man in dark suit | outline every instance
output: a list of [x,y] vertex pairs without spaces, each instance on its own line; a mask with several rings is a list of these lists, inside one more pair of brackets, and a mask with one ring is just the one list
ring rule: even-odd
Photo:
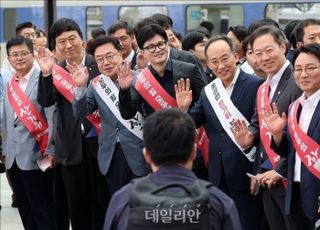
[[157,24],[161,26],[165,31],[167,35],[169,48],[169,57],[174,60],[182,61],[184,62],[191,63],[197,66],[199,72],[200,72],[202,79],[206,86],[207,83],[208,85],[208,81],[205,73],[201,67],[201,65],[199,61],[193,55],[186,51],[177,49],[170,45],[170,38],[177,39],[173,37],[172,26],[172,22],[171,18],[165,15],[160,14],[156,14],[151,17],[148,17],[137,23],[134,29],[135,36],[138,37],[138,34],[141,29],[146,25],[153,24]]
[[[194,107],[189,110],[189,114],[193,117],[196,123],[197,127],[206,124],[206,130],[210,140],[208,169],[209,175],[209,181],[226,193],[234,200],[239,212],[242,228],[255,230],[260,228],[260,197],[255,197],[250,195],[250,180],[245,173],[252,172],[253,168],[253,160],[246,157],[244,152],[235,144],[229,133],[232,126],[226,128],[222,125],[225,119],[218,116],[217,109],[213,107],[211,102],[212,98],[221,98],[226,101],[226,97],[230,98],[230,103],[234,105],[237,112],[240,112],[245,119],[250,120],[254,112],[257,89],[263,81],[245,73],[237,67],[238,56],[231,40],[225,36],[216,36],[209,40],[205,48],[205,52],[208,59],[208,65],[218,78],[206,86],[202,92],[199,100]],[[177,90],[177,102],[180,108],[188,109],[191,99],[191,95],[188,88],[183,83],[178,85]],[[217,94],[212,93],[208,95],[207,91],[220,82],[222,86]],[[221,96],[223,91],[226,96]],[[226,109],[231,111],[230,107]],[[245,97],[245,101],[241,99]]]
[[[261,103],[261,108],[257,107],[256,111],[249,128],[239,129],[236,137],[243,148],[249,148],[255,142],[260,140],[259,149],[257,153],[255,164],[255,173],[259,173],[258,178],[258,182],[263,185],[262,194],[265,214],[269,225],[271,229],[290,229],[292,225],[292,219],[284,214],[284,201],[285,189],[281,179],[286,178],[287,170],[287,164],[286,159],[281,159],[270,157],[272,153],[269,146],[268,141],[260,137],[265,135],[260,133],[263,126],[258,125],[263,123],[262,118],[258,116],[263,110],[265,104],[276,103],[280,113],[287,113],[289,104],[301,95],[301,91],[295,84],[293,76],[293,69],[290,63],[286,58],[285,54],[286,50],[286,46],[284,34],[277,28],[273,26],[264,26],[259,28],[251,34],[250,41],[251,46],[256,57],[257,62],[261,69],[268,74],[267,80],[262,87],[266,86],[269,93],[266,97],[265,103]],[[266,183],[266,177],[274,176],[274,183]],[[258,93],[258,104],[264,96]]]
[[[156,79],[167,93],[175,99],[174,86],[180,78],[189,78],[192,90],[194,100],[197,100],[204,85],[199,72],[195,65],[175,60],[168,57],[169,48],[167,42],[167,36],[163,28],[156,24],[148,25],[142,28],[137,37],[138,45],[141,51],[150,64],[148,67]],[[145,116],[147,116],[155,111],[137,92],[131,85],[133,76],[130,74],[126,76],[119,77],[120,92],[119,95],[121,116],[125,119],[130,119],[135,115],[137,111],[142,111]]]
[[[40,104],[46,107],[56,103],[58,108],[58,113],[56,147],[56,157],[59,164],[55,170],[55,194],[57,214],[57,229],[69,229],[69,217],[73,229],[101,229],[104,213],[106,209],[105,205],[106,193],[104,177],[99,172],[97,161],[97,155],[98,145],[96,135],[91,135],[93,127],[85,117],[77,118],[73,116],[72,105],[60,91],[56,87],[53,80],[52,71],[54,63],[44,52],[40,52],[40,61],[46,69],[39,81],[38,100]],[[64,68],[66,68],[67,63],[79,65],[86,67],[89,73],[89,78],[91,79],[99,74],[97,66],[93,57],[84,53],[84,43],[82,39],[82,33],[76,22],[70,19],[63,18],[55,22],[50,30],[53,46],[65,57],[65,61],[60,65]]]
[[[183,186],[192,184],[199,180],[191,170],[193,160],[195,157],[195,126],[190,116],[182,111],[175,109],[166,109],[155,113],[148,117],[144,126],[144,135],[143,135],[145,147],[143,150],[144,157],[151,167],[153,172],[149,177],[152,182],[165,186],[175,184]],[[221,229],[226,230],[241,229],[239,218],[236,208],[233,201],[216,187],[212,186],[208,188],[209,194],[209,203],[211,207],[209,214],[209,219],[210,227],[207,229]],[[130,206],[130,194],[134,187],[134,182],[125,186],[114,195],[111,201],[105,220],[104,230],[114,229],[115,230],[126,229],[131,229],[127,226]],[[175,228],[170,223],[174,221],[179,222],[173,214],[167,214],[170,222],[167,226],[170,230]],[[187,230],[191,225],[186,214],[186,223],[183,224]],[[163,226],[164,216],[157,215],[159,218],[159,225]],[[173,211],[169,213],[175,213],[177,210]]]
[[136,65],[136,61],[137,53],[133,48],[133,44],[135,40],[134,30],[132,26],[130,25],[125,21],[115,21],[108,29],[108,35],[114,37],[118,39],[121,45],[121,53],[124,60],[131,62],[131,69],[135,69]]
[[[286,199],[285,212],[293,217],[293,230],[304,229],[313,230],[315,223],[320,217],[317,201],[320,194],[320,173],[319,164],[320,160],[318,151],[320,140],[320,49],[320,44],[310,44],[301,47],[295,51],[293,60],[295,67],[294,74],[296,83],[303,93],[290,107],[289,117],[287,122],[285,113],[279,115],[277,105],[273,105],[273,111],[268,107],[265,114],[267,123],[273,138],[272,147],[281,155],[288,157],[288,185],[286,193]],[[292,130],[293,120],[296,120],[298,128],[303,132],[299,134],[300,141],[307,145],[304,153],[296,140],[296,134]],[[286,122],[288,127],[285,130]],[[273,178],[268,178],[271,182]]]

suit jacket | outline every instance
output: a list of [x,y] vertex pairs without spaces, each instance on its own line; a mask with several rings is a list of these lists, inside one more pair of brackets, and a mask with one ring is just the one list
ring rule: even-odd
[[[120,90],[119,95],[120,107],[121,116],[125,119],[131,119],[135,115],[137,111],[141,111],[145,117],[154,112],[154,110],[139,94],[132,85],[128,90]],[[173,83],[172,88],[174,93],[174,84],[177,84],[178,79],[185,78],[183,79],[189,78],[193,95],[193,101],[195,101],[199,98],[201,91],[204,86],[204,84],[198,71],[195,65],[175,60],[172,60],[173,78]]]
[[[223,169],[228,188],[231,194],[237,191],[249,190],[250,186],[250,180],[246,173],[248,172],[252,172],[253,165],[237,147],[225,131],[222,126],[206,95],[204,90],[202,90],[200,98],[193,108],[189,109],[189,113],[193,118],[197,126],[198,127],[205,124],[206,131],[210,141],[209,144],[209,160],[208,167],[209,181],[213,183],[215,186],[219,186],[221,182],[222,171]],[[257,89],[263,81],[240,70],[240,73],[236,82],[230,99],[247,120],[250,120],[254,112]]]
[[[288,109],[291,102],[292,102],[300,96],[302,92],[297,86],[294,79],[293,72],[293,68],[290,64],[285,70],[279,82],[273,97],[270,103],[276,103],[278,108],[279,114],[282,114],[284,111],[288,116]],[[260,141],[258,148],[255,164],[255,172],[261,172],[261,162],[264,162],[265,165],[269,165],[272,163],[268,163],[264,161],[270,162],[264,148],[262,143]],[[260,140],[259,131],[259,126],[258,113],[257,109],[256,109],[249,128],[254,135],[256,139],[256,141]],[[275,170],[285,178],[287,174],[287,164],[286,159],[281,159],[277,166],[276,166]]]
[[135,69],[136,64],[137,52],[134,52],[134,55],[131,61],[131,69]]
[[130,168],[136,176],[144,176],[150,171],[144,159],[142,152],[142,140],[137,137],[128,130],[115,116],[103,101],[96,91],[93,87],[92,82],[90,82],[85,95],[78,100],[74,100],[73,105],[73,110],[76,118],[93,112],[98,108],[101,116],[102,124],[101,131],[99,137],[99,141],[98,162],[100,170],[103,175],[107,174],[114,152],[118,138],[124,155]]
[[[65,165],[72,165],[79,164],[82,160],[82,144],[81,123],[83,124],[86,135],[93,127],[85,117],[77,118],[73,115],[72,104],[61,94],[54,87],[52,75],[47,77],[40,77],[38,89],[38,101],[42,106],[47,107],[53,105],[56,101],[58,109],[56,147],[56,156],[58,161]],[[100,74],[94,58],[90,55],[86,54],[85,59],[85,66],[88,68],[90,80]],[[91,154],[95,157],[97,156],[98,146],[97,137],[86,138]],[[64,68],[67,66],[65,61],[60,65]]]
[[174,48],[170,48],[170,57],[171,59],[185,62],[194,64],[195,65],[196,65],[199,72],[203,81],[205,84],[206,85],[210,82],[207,77],[205,72],[202,67],[198,59],[193,55],[191,53],[184,50],[179,50]]
[[[316,221],[320,216],[317,212],[318,208],[318,198],[320,195],[320,182],[305,166],[301,161],[301,175],[300,186],[302,205],[303,211],[306,216],[310,219]],[[287,214],[291,213],[290,212],[291,204],[293,198],[292,195],[292,185],[294,177],[295,154],[295,150],[289,133],[285,133],[286,136],[281,143],[280,146],[276,146],[274,142],[272,142],[272,148],[280,155],[288,158],[288,175],[287,173],[288,186],[286,192],[286,198],[285,209]],[[316,109],[313,115],[308,129],[307,134],[310,137],[320,145],[320,100],[317,105]],[[299,120],[301,109],[298,112],[298,120]]]
[[[18,167],[22,170],[32,170],[39,169],[37,162],[41,156],[37,142],[19,118],[16,118],[14,111],[8,99],[7,90],[5,90],[2,136],[3,140],[3,154],[6,158],[6,165],[9,170],[15,161],[16,161]],[[54,112],[55,106],[53,105],[47,108],[43,108],[37,101],[37,87],[40,73],[38,69],[35,68],[30,78],[25,91],[25,94],[47,121],[49,134],[48,145],[45,152],[52,155],[54,154],[54,138],[55,134],[54,119]]]

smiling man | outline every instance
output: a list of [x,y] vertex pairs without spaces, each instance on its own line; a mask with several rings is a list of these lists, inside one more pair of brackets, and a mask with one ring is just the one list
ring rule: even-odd
[[[192,90],[194,100],[197,100],[204,85],[199,72],[195,65],[171,59],[168,54],[169,50],[167,34],[161,26],[154,24],[143,26],[138,35],[137,38],[138,45],[144,57],[148,60],[149,64],[147,68],[151,71],[154,79],[169,96],[175,98],[174,86],[180,78],[189,78]],[[141,110],[145,116],[147,116],[156,110],[152,107],[145,97],[140,96],[131,84],[132,84],[133,75],[131,74],[126,75],[119,77],[120,91],[120,110],[121,114],[124,119],[130,119],[135,116],[137,111]]]
[[[45,107],[52,105],[57,102],[58,112],[56,150],[57,161],[59,163],[55,169],[55,184],[57,219],[57,223],[58,229],[69,229],[69,218],[73,229],[99,229],[102,224],[105,211],[105,205],[106,193],[104,177],[100,173],[98,168],[97,157],[98,146],[97,137],[91,134],[93,126],[84,116],[75,118],[73,114],[72,103],[68,98],[73,97],[73,91],[69,96],[70,91],[66,90],[60,90],[66,86],[60,83],[63,82],[73,81],[65,70],[67,64],[76,65],[87,67],[89,74],[89,80],[100,74],[94,58],[90,55],[86,54],[84,50],[84,42],[82,38],[82,33],[77,23],[71,19],[63,18],[55,22],[51,28],[50,33],[52,40],[52,47],[59,51],[65,59],[60,66],[54,66],[55,62],[43,49],[39,51],[39,65],[43,67],[42,76],[39,80],[38,102]],[[58,78],[52,75],[57,74],[57,68],[61,74]],[[56,79],[64,79],[61,81]]]
[[[242,228],[255,230],[260,229],[260,211],[261,202],[259,197],[255,197],[250,194],[250,178],[245,175],[253,171],[254,150],[245,153],[240,147],[236,145],[231,131],[233,122],[238,116],[249,121],[254,113],[257,90],[262,80],[246,73],[237,67],[238,55],[231,39],[225,36],[215,36],[208,41],[205,48],[205,53],[208,60],[208,65],[217,78],[205,87],[201,94],[199,101],[189,111],[197,126],[205,125],[206,131],[210,140],[209,145],[209,156],[208,167],[209,181],[227,194],[234,200],[239,212]],[[176,94],[178,106],[185,109],[189,108],[191,100],[191,93],[188,88],[180,81],[178,85]]]
[[[303,93],[296,101],[291,104],[288,120],[284,114],[279,114],[275,105],[273,112],[269,106],[266,115],[267,124],[273,137],[273,148],[279,154],[289,158],[288,163],[288,186],[286,192],[286,199],[285,212],[293,217],[293,230],[304,229],[313,230],[316,222],[320,216],[318,209],[317,201],[320,194],[320,181],[319,156],[318,152],[320,140],[320,48],[320,44],[308,44],[296,50],[294,56],[294,66],[295,64],[294,74],[296,83]],[[288,131],[285,134],[285,125]]]

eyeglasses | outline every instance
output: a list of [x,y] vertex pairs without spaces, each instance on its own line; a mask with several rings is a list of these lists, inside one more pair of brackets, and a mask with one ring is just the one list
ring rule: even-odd
[[108,62],[112,62],[113,61],[115,56],[120,52],[118,51],[114,53],[110,53],[96,57],[96,62],[99,64],[103,64],[105,60],[105,58]]
[[20,55],[21,58],[26,58],[27,56],[28,55],[32,53],[33,52],[23,51],[19,53],[17,52],[10,54],[8,56],[13,58],[14,59],[18,59]]
[[302,67],[296,67],[294,70],[294,71],[297,75],[301,75],[304,70],[306,72],[304,73],[311,74],[317,69],[320,68],[320,66],[316,67],[318,66],[305,66],[304,68]]
[[26,33],[22,35],[26,38],[33,38],[37,37],[36,33]]
[[159,47],[157,48],[161,50],[165,49],[166,45],[167,42],[165,41],[161,41],[155,45],[153,45],[153,44],[143,48],[143,49],[147,49],[150,53],[154,53],[156,51],[156,47]]

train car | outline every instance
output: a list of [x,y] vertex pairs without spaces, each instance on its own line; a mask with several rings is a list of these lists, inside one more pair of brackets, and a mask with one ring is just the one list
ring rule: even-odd
[[[183,34],[187,31],[198,26],[201,21],[210,21],[215,25],[214,34],[225,32],[229,26],[242,25],[249,26],[252,21],[266,17],[276,20],[283,27],[291,20],[300,20],[311,17],[320,18],[320,0],[312,0],[314,1],[303,0],[299,1],[289,0],[275,1],[277,0],[265,1],[250,0],[244,1],[221,1],[217,0],[205,1],[178,1],[174,0],[168,1],[147,1],[143,0],[137,1],[93,1],[55,0],[56,5],[55,12],[55,17],[58,19],[64,17],[72,18],[79,24],[84,34],[84,40],[88,40],[93,29],[99,27],[108,28],[112,22],[119,19],[127,21],[133,25],[141,19],[156,13],[161,13],[169,16],[174,20],[173,29]],[[1,24],[0,28],[1,56],[1,64],[5,53],[5,42],[15,35],[15,26],[20,23],[26,21],[32,21],[38,28],[48,31],[45,21],[45,0],[26,0],[22,1],[10,0],[1,0],[0,11]]]

